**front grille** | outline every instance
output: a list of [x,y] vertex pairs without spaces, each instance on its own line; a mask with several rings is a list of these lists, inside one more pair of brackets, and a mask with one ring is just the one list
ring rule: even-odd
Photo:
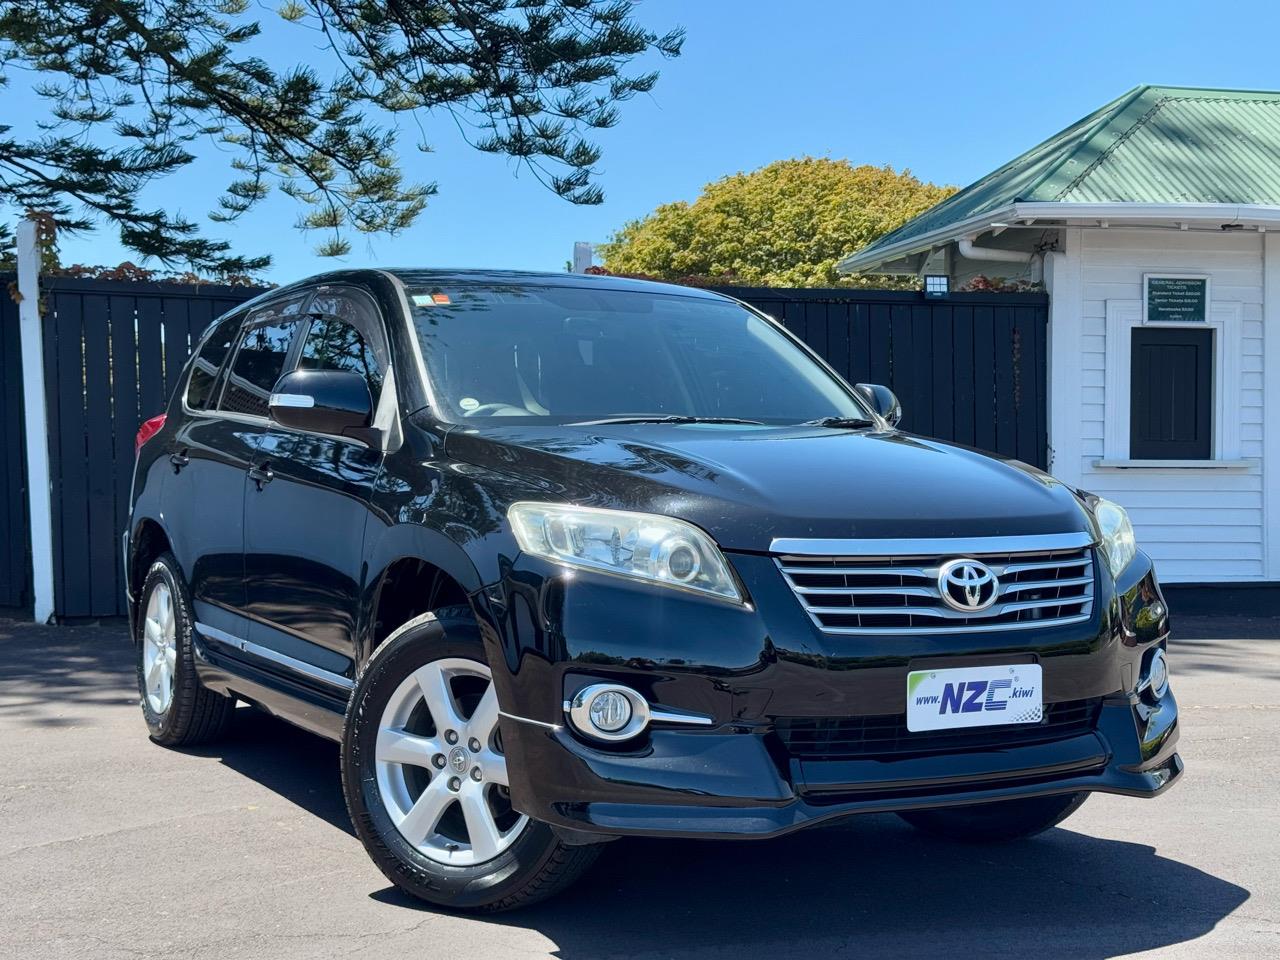
[[789,754],[799,759],[896,759],[1023,746],[1065,739],[1095,730],[1101,702],[1099,698],[1045,704],[1044,717],[1041,722],[913,733],[907,730],[905,715],[880,715],[842,718],[809,718],[781,717],[775,719],[775,730]]
[[[1071,547],[1000,553],[942,554],[883,556],[815,556],[785,555],[775,558],[780,569],[814,623],[827,634],[948,633],[1000,629],[1041,628],[1084,621],[1091,617],[1094,586],[1093,547]],[[994,605],[976,612],[956,610],[943,601],[939,585],[940,570],[946,562],[962,557],[982,561],[999,581]]]

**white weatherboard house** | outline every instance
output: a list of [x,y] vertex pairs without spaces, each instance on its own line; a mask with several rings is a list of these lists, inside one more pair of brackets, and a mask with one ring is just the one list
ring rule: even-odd
[[1162,580],[1173,583],[1280,582],[1280,93],[1143,86],[1129,92],[842,262],[845,272],[948,277],[951,290],[977,275],[1042,282],[1049,296],[1049,437],[1052,473],[1065,481],[1121,503],[1131,514],[1140,542],[1155,560]]

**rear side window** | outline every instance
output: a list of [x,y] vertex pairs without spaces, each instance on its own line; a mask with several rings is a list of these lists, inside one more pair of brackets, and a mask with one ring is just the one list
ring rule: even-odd
[[328,315],[313,317],[298,365],[300,369],[347,371],[357,373],[365,378],[372,398],[376,399],[380,393],[383,377],[383,363],[374,347],[355,325],[337,316]]
[[204,410],[209,406],[218,374],[225,359],[231,348],[242,318],[238,316],[218,323],[205,341],[194,361],[186,395],[187,405],[194,410]]
[[224,411],[265,417],[268,413],[268,402],[273,387],[283,373],[294,338],[301,322],[299,318],[289,317],[252,325],[247,328],[241,340],[224,390],[220,407]]

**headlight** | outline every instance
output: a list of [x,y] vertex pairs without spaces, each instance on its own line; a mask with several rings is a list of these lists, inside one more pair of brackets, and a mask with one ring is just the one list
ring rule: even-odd
[[1102,542],[1102,546],[1113,577],[1117,577],[1135,557],[1137,550],[1135,535],[1129,518],[1125,510],[1119,504],[1100,498],[1093,503],[1092,510]]
[[677,519],[651,514],[533,502],[515,502],[507,512],[521,550],[554,561],[709,594],[739,602],[743,599],[721,551],[702,530]]

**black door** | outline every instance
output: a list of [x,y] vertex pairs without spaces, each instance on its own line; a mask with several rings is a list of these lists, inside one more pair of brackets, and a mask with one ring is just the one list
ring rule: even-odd
[[[333,688],[345,688],[344,680],[354,676],[356,626],[363,578],[362,547],[373,485],[382,464],[382,449],[347,438],[292,432],[278,426],[266,427],[257,464],[258,481],[250,486],[245,509],[245,561],[249,611],[252,618],[250,641],[280,654],[284,663]],[[343,288],[319,288],[309,310],[308,327],[296,365],[305,369],[338,369],[358,372],[365,376],[375,403],[380,397],[386,361],[386,341],[376,307],[364,293]]]
[[224,363],[237,343],[243,313],[222,321],[211,330],[198,349],[185,390],[186,416],[167,453],[173,474],[166,476],[161,500],[174,550],[192,594],[196,621],[222,631],[235,630],[234,612],[244,605],[242,519],[245,473],[257,440],[257,427],[220,416],[216,407]]
[[167,480],[164,496],[169,527],[192,592],[196,618],[206,639],[234,650],[247,635],[244,553],[244,510],[250,470],[262,440],[270,388],[289,359],[301,321],[300,297],[261,307],[238,322],[218,325],[202,346],[193,365],[187,395],[187,416],[173,443],[170,456],[175,475]]

